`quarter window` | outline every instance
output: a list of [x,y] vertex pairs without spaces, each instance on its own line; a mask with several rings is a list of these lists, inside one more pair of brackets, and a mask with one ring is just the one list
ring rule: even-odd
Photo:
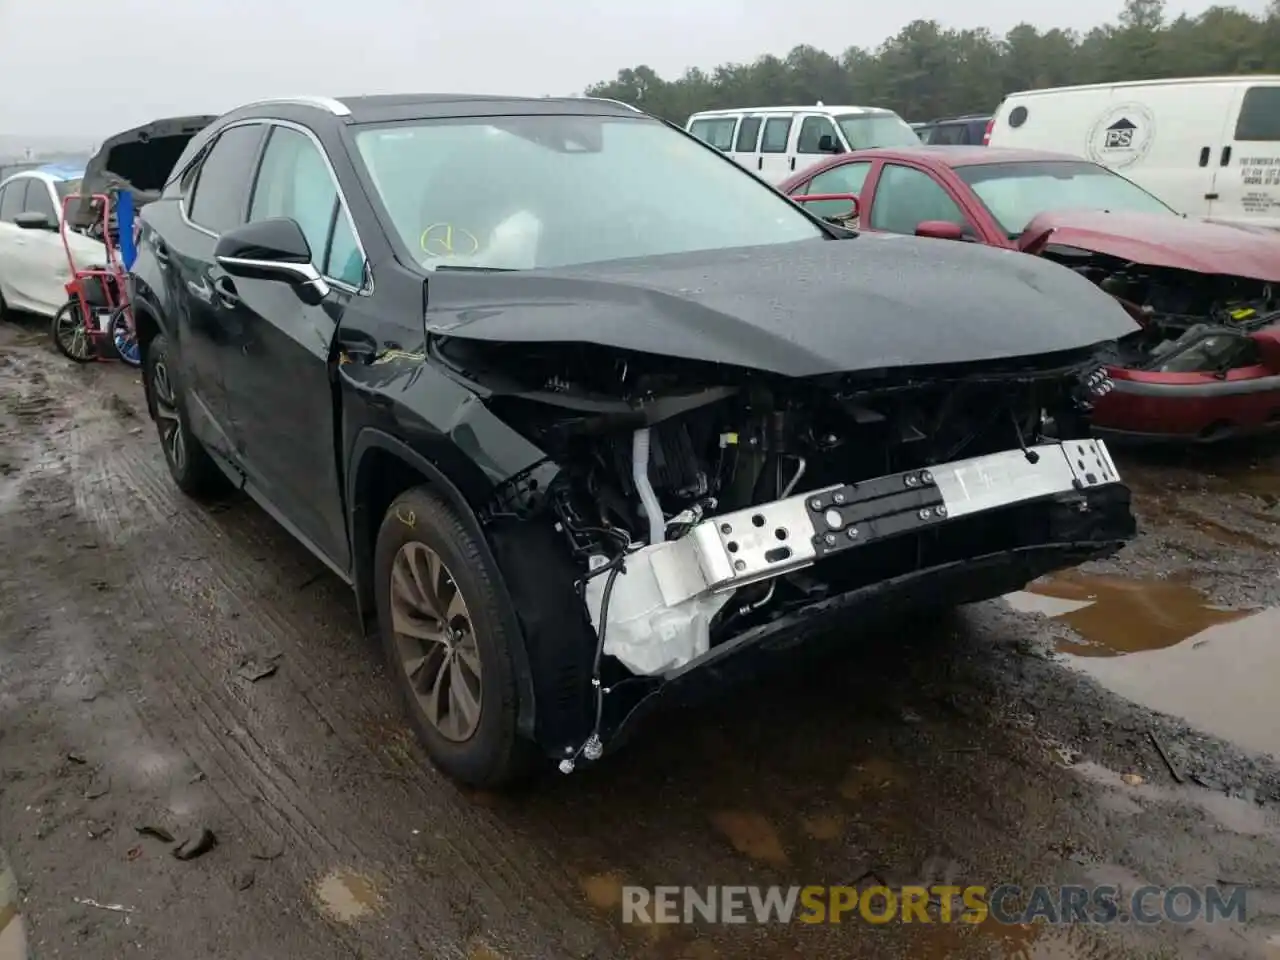
[[967,223],[961,210],[943,187],[928,174],[917,169],[896,164],[886,164],[882,170],[872,205],[870,224],[872,228],[894,233],[913,234],[920,223],[926,221],[949,221],[966,227]]
[[762,141],[760,149],[762,153],[785,153],[787,150],[793,118],[789,117],[772,117],[765,121],[763,132]]
[[187,209],[191,221],[217,234],[244,223],[251,175],[264,131],[262,124],[250,124],[229,128],[220,134],[201,165]]
[[1238,141],[1273,142],[1280,141],[1280,86],[1255,86],[1248,89],[1243,98],[1240,112],[1236,126],[1234,139]]
[[735,146],[735,152],[748,153],[756,152],[762,120],[760,117],[748,117],[741,120]]

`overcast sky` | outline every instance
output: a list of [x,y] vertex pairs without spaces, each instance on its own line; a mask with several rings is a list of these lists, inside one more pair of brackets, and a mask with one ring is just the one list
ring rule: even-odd
[[[627,67],[645,62],[667,77],[694,65],[705,68],[770,52],[781,54],[802,42],[835,52],[852,45],[874,47],[912,20],[932,18],[954,27],[985,26],[1002,33],[1018,22],[1084,29],[1115,18],[1121,0],[1081,0],[1060,4],[1022,0],[898,0],[888,3],[859,0],[468,0],[454,4],[407,0],[0,0],[0,134],[109,134],[161,116],[222,111],[246,99],[302,93],[350,94],[393,91],[498,92],[533,95],[574,93]],[[1170,0],[1169,11],[1197,13],[1211,4],[1200,0]],[[1240,9],[1261,12],[1266,0],[1239,0]]]

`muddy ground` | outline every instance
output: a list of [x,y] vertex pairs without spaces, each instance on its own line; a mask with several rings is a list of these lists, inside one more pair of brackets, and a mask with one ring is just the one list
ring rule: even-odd
[[[348,592],[253,505],[237,498],[212,511],[195,507],[171,487],[133,372],[118,365],[74,366],[51,352],[41,327],[8,325],[0,332],[0,836],[19,878],[33,956],[100,958],[634,958],[1263,957],[1280,919],[1280,613],[1280,460],[1280,445],[1191,456],[1128,454],[1120,462],[1137,491],[1143,536],[1120,557],[933,622],[850,639],[834,657],[812,659],[702,709],[660,718],[625,753],[513,799],[464,792],[438,776],[410,736],[373,647],[359,637]],[[1229,884],[1248,888],[1247,923],[1063,928],[923,925],[623,926],[618,908],[622,884],[893,884],[948,879],[960,883]],[[193,860],[175,859],[173,845],[209,829],[217,845]]]

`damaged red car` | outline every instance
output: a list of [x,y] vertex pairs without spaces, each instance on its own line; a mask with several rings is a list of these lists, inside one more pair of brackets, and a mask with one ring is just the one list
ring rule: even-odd
[[923,147],[867,150],[840,155],[781,183],[780,189],[824,217],[847,222],[853,196],[857,225],[863,229],[979,243],[1049,258],[1085,276],[1122,303],[1141,328],[1118,342],[1108,368],[1115,388],[1095,403],[1095,428],[1139,439],[1173,439],[1207,442],[1280,428],[1280,233],[1185,218],[1125,178],[1097,164],[1075,157],[1021,149]]

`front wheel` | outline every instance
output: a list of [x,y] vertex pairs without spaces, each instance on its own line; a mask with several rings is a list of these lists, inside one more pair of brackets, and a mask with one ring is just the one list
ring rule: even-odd
[[376,542],[374,574],[379,626],[388,664],[417,733],[434,763],[452,778],[477,787],[507,787],[531,773],[536,755],[533,745],[519,736],[517,729],[518,696],[512,646],[519,639],[508,635],[512,620],[499,587],[500,573],[489,563],[472,534],[449,505],[425,488],[414,488],[397,498],[386,513]]
[[229,482],[191,431],[180,382],[171,364],[170,347],[162,333],[151,340],[146,351],[144,374],[152,417],[156,424],[170,474],[179,489],[196,499],[210,499],[225,491]]
[[93,321],[79,297],[72,297],[57,311],[51,322],[51,333],[56,348],[65,356],[78,363],[89,363],[96,359],[93,339],[88,332]]

